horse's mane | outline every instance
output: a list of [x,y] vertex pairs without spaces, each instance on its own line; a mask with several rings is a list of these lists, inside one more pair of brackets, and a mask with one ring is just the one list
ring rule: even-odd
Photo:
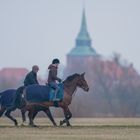
[[63,82],[69,81],[70,82],[71,81],[76,77],[80,75],[80,74],[75,73],[75,74],[72,75],[67,77],[65,81]]

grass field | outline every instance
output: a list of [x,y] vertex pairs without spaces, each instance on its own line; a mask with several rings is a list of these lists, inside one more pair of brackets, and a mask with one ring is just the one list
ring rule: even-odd
[[[108,118],[104,118],[94,119],[96,118],[90,119],[86,118],[82,119],[80,118],[72,119],[71,121],[72,127],[53,127],[49,120],[45,118],[37,118],[35,122],[38,126],[37,128],[33,128],[28,126],[20,126],[16,127],[6,118],[0,118],[0,140],[140,140],[140,119],[138,118],[130,118],[126,119],[122,118],[116,119]],[[56,119],[57,123],[59,124],[60,119]],[[18,119],[18,122],[21,122],[21,119]]]

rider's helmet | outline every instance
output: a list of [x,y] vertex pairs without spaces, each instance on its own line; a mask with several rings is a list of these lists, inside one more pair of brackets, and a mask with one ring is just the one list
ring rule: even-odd
[[54,60],[53,58],[52,64],[60,64],[60,63],[59,59],[55,58]]

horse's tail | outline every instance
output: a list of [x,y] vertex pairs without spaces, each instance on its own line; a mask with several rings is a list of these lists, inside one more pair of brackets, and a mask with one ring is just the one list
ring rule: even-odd
[[26,88],[24,88],[23,91],[23,95],[22,96],[26,102]]
[[1,101],[2,93],[1,91],[0,94],[0,106],[2,101],[2,99]]
[[26,95],[26,88],[24,88],[23,91],[21,99],[22,101],[22,106],[25,106],[27,104]]

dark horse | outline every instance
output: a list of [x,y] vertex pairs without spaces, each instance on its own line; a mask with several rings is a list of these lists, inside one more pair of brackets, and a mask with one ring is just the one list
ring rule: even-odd
[[[0,117],[4,114],[16,124],[14,125],[18,125],[17,120],[10,115],[11,111],[16,110],[14,109],[18,108],[16,105],[14,105],[15,95],[16,97],[16,89],[9,89],[7,90],[6,90],[0,93]],[[52,116],[49,108],[38,106],[34,107],[36,108],[36,111],[34,111],[33,118],[35,118],[36,114],[40,111],[44,111],[45,113],[49,118],[55,127],[56,125],[56,124]],[[20,108],[18,109],[22,109],[21,110],[23,125],[26,120],[25,114],[27,110],[28,109],[23,108]],[[14,106],[13,108],[13,104]]]
[[[78,87],[82,88],[84,91],[88,92],[89,90],[89,89],[88,85],[84,77],[85,73],[81,74],[75,74],[71,76],[70,76],[63,82],[64,86],[64,97],[62,101],[57,102],[57,106],[62,108],[64,113],[65,119],[61,121],[60,120],[60,125],[63,125],[65,122],[67,126],[70,126],[69,120],[72,116],[72,112],[71,114],[69,107],[67,107],[71,104],[73,95],[77,88]],[[30,125],[35,126],[33,120],[34,119],[33,116],[35,109],[35,108],[33,107],[38,106],[47,107],[45,108],[52,106],[56,106],[56,102],[50,101],[37,102],[33,101],[35,102],[30,102],[26,97],[32,93],[26,91],[28,91],[28,86],[24,91],[25,100],[26,104],[25,109],[30,108],[29,113],[29,117]],[[35,90],[35,87],[32,88]],[[32,98],[34,98],[33,96]]]

